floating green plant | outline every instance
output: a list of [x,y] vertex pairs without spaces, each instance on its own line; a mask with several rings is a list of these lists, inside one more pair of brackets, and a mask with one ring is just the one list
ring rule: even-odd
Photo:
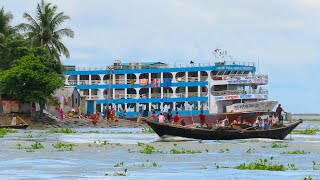
[[119,166],[123,167],[124,163],[125,162],[121,162],[119,163],[114,165],[114,167],[121,167]]
[[255,152],[255,149],[253,147],[252,149],[250,148],[245,152],[247,153],[251,153]]
[[181,150],[175,149],[171,149],[170,152],[172,154],[191,154],[202,153],[202,151],[198,150],[190,150],[181,148]]
[[112,174],[105,173],[105,176],[126,176],[127,170],[128,169],[124,169],[124,172],[116,172]]
[[39,134],[35,135],[29,134],[25,137],[28,138],[38,138],[42,136]]
[[73,151],[73,147],[76,145],[72,144],[66,144],[59,142],[55,143],[57,144],[52,144],[53,147],[57,149],[59,150],[57,151]]
[[244,163],[234,167],[235,169],[246,170],[261,170],[278,171],[284,171],[289,169],[293,170],[297,170],[297,167],[296,169],[295,164],[289,164],[287,169],[283,164],[274,164],[272,163],[273,157],[272,158],[271,156],[270,161],[267,159],[260,159],[254,162],[247,164]]
[[302,151],[298,150],[293,150],[295,151],[287,151],[280,153],[283,154],[310,154],[310,152],[307,152],[303,150]]
[[76,133],[78,132],[70,128],[62,128],[60,129],[52,129],[46,132],[49,133],[64,133],[67,134]]
[[143,150],[140,150],[140,153],[149,154],[151,154],[156,151],[155,147],[148,144],[145,145]]
[[147,144],[139,142],[138,141],[137,146],[145,146]]
[[288,146],[288,144],[274,143],[273,143],[271,147],[274,148],[287,148]]
[[142,133],[155,133],[153,129],[148,126],[146,126],[142,128]]
[[219,152],[220,153],[228,152],[229,150],[227,147],[224,151],[224,149],[220,149]]
[[215,162],[214,165],[216,169],[225,168],[231,168],[223,165],[217,165]]
[[316,161],[311,162],[313,163],[313,170],[320,170],[320,164],[316,163]]
[[15,133],[18,131],[16,130],[4,128],[0,128],[0,138],[3,138],[5,134],[6,135],[8,133]]
[[[33,152],[37,149],[43,149],[44,147],[41,143],[37,142],[35,144],[31,144],[30,147],[25,147],[26,151],[29,152]],[[19,148],[24,148],[22,146]]]
[[291,132],[294,134],[300,134],[311,135],[315,135],[318,131],[319,133],[320,129],[310,128],[306,128],[308,129],[300,130],[295,130]]
[[92,134],[96,134],[101,132],[98,131],[84,131],[79,133]]
[[153,162],[149,165],[147,165],[143,163],[138,166],[141,168],[157,168],[162,167],[155,162]]
[[23,149],[24,148],[19,142],[17,145],[17,149]]
[[312,177],[310,176],[306,177],[304,177],[303,180],[312,180]]

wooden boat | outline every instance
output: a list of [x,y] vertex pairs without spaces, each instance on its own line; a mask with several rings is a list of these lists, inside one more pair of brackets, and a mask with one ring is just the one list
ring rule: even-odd
[[198,128],[183,126],[179,125],[163,124],[157,123],[159,122],[149,121],[144,119],[143,121],[145,122],[161,137],[165,135],[176,136],[196,139],[207,140],[227,140],[240,139],[259,138],[280,139],[280,140],[284,139],[287,135],[301,123],[304,122],[301,120],[290,123],[276,128],[272,128],[268,130],[244,129],[236,129],[218,128],[214,129]]
[[29,127],[29,125],[25,124],[21,124],[23,125],[0,125],[0,130],[1,128],[12,129],[25,129]]

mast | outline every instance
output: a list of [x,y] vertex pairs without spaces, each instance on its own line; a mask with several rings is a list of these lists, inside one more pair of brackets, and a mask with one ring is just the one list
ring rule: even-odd
[[114,71],[113,67],[110,66],[108,67],[109,71],[109,86],[108,90],[107,103],[107,108],[109,108],[110,101],[111,95],[110,97],[111,92],[110,94],[111,90],[111,87],[113,83],[113,81],[111,81],[111,77],[113,76],[113,69]]

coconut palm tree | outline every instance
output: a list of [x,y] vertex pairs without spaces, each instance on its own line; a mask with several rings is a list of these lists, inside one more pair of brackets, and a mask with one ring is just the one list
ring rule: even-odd
[[13,17],[11,13],[9,13],[5,12],[3,6],[0,10],[0,43],[4,41],[5,37],[11,34],[13,30],[11,26],[10,27],[10,22]]
[[29,40],[32,47],[40,47],[38,46],[44,47],[50,51],[51,55],[59,61],[62,54],[69,59],[70,54],[66,46],[61,42],[61,38],[65,36],[72,38],[74,37],[74,33],[72,29],[66,28],[59,29],[59,26],[66,21],[70,19],[70,17],[65,15],[63,12],[57,13],[57,6],[53,5],[50,3],[46,3],[42,0],[41,2],[37,4],[36,12],[36,16],[34,17],[27,13],[24,13],[23,16],[27,21],[27,23],[22,23],[17,26],[18,29],[26,32],[27,39]]

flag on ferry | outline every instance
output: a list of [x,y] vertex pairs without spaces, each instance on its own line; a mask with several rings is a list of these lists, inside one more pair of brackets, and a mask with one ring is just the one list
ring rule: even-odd
[[158,86],[158,78],[157,80],[156,78],[152,80],[152,87],[154,88]]
[[130,86],[133,86],[134,84],[134,80],[132,78],[130,81]]
[[139,84],[142,86],[146,86],[148,83],[148,79],[144,78],[143,79],[139,79]]
[[171,84],[172,78],[165,78],[163,79],[164,83],[164,87],[168,87],[172,85]]

